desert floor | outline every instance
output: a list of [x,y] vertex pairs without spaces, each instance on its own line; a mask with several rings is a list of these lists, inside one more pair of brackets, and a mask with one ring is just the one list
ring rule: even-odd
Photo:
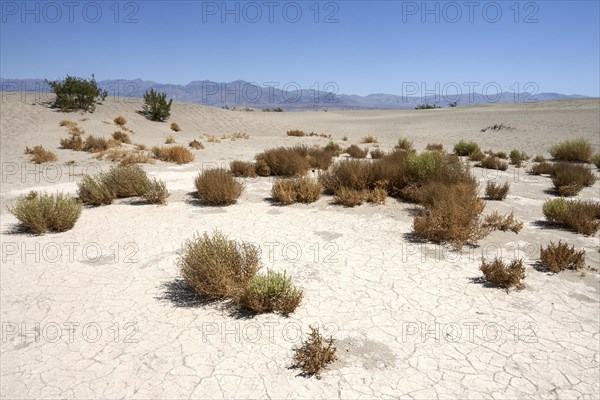
[[[248,112],[227,110],[175,103],[169,123],[150,122],[140,114],[141,100],[108,98],[93,114],[63,113],[51,109],[33,94],[0,93],[2,185],[1,192],[1,398],[8,398],[406,398],[572,398],[597,399],[600,394],[600,353],[599,236],[587,237],[546,225],[542,211],[543,200],[553,197],[551,178],[530,176],[512,166],[504,173],[472,168],[484,188],[486,179],[510,181],[511,190],[506,201],[487,203],[484,213],[513,211],[526,224],[519,234],[498,231],[458,254],[441,245],[415,243],[410,236],[415,206],[389,197],[385,205],[346,208],[332,204],[329,195],[310,205],[278,206],[269,201],[272,178],[247,179],[245,192],[235,206],[205,207],[193,200],[194,178],[202,169],[227,164],[233,159],[252,160],[256,153],[270,147],[297,143],[325,145],[329,139],[286,137],[289,128],[326,134],[345,147],[367,134],[377,136],[381,150],[391,150],[401,136],[411,139],[420,152],[427,143],[442,143],[449,151],[460,138],[477,141],[484,150],[509,151],[514,148],[547,156],[550,145],[569,138],[586,137],[600,149],[600,100],[592,99],[520,104],[498,104],[450,109],[409,111]],[[111,165],[86,153],[59,149],[59,139],[68,135],[59,120],[76,120],[87,133],[107,137],[117,129],[112,120],[119,115],[125,116],[134,143],[161,145],[170,134],[182,145],[196,138],[207,148],[194,151],[195,161],[182,166],[160,162],[143,166],[150,175],[165,180],[171,193],[167,206],[147,205],[124,199],[105,207],[85,208],[72,231],[36,236],[15,232],[16,220],[6,209],[17,197],[32,190],[75,193],[82,174],[107,170]],[[261,246],[263,267],[287,271],[306,294],[299,308],[288,318],[269,313],[250,318],[232,314],[220,304],[202,304],[182,286],[177,266],[178,255],[186,239],[217,228],[233,239],[253,242]],[[293,349],[309,331],[309,325],[319,325],[322,332],[337,339],[338,359],[319,379],[301,377],[292,366]],[[480,259],[498,255],[507,260],[522,257],[527,265],[526,289],[509,292],[480,283]],[[539,246],[561,239],[586,251],[587,270],[550,274],[539,269]],[[58,154],[57,163],[37,165],[29,163],[23,149],[40,144]],[[578,198],[599,200],[599,181],[579,193]],[[220,138],[238,132],[249,134],[249,139],[208,142],[207,134]],[[481,133],[481,129],[496,123],[506,123],[515,129]],[[169,129],[170,121],[183,127],[178,134]]]

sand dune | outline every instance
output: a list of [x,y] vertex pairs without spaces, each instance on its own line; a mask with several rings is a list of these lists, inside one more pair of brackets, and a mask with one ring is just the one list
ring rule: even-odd
[[[2,331],[1,366],[2,398],[356,398],[597,398],[600,394],[600,274],[599,236],[587,237],[543,225],[542,205],[552,184],[548,177],[534,177],[512,166],[498,176],[512,184],[507,200],[487,203],[485,212],[512,212],[526,224],[520,233],[494,232],[475,247],[456,254],[441,246],[409,241],[415,206],[389,198],[385,205],[365,205],[350,209],[333,205],[328,195],[311,205],[276,206],[270,203],[271,178],[246,179],[246,190],[237,204],[223,208],[201,206],[190,200],[194,178],[202,168],[228,164],[232,159],[251,160],[257,152],[277,145],[326,144],[329,138],[285,136],[288,128],[325,133],[342,145],[356,143],[366,134],[377,136],[381,150],[390,150],[401,136],[411,139],[419,151],[428,143],[442,143],[448,150],[461,139],[476,140],[482,148],[509,151],[514,148],[547,156],[550,145],[569,138],[586,137],[600,150],[600,99],[583,99],[524,104],[498,104],[450,109],[409,111],[247,112],[225,110],[189,104],[174,103],[169,123],[154,123],[139,114],[141,100],[108,98],[93,114],[61,113],[19,93],[3,93],[0,115],[2,176],[1,203],[2,262],[1,275]],[[86,208],[72,231],[36,237],[12,231],[17,221],[5,207],[30,189],[74,193],[82,173],[109,169],[110,163],[95,160],[87,153],[58,149],[59,139],[67,135],[59,120],[76,120],[87,133],[107,137],[118,128],[112,121],[120,114],[126,118],[133,142],[149,146],[162,144],[169,134],[181,145],[198,138],[206,148],[194,151],[195,161],[182,166],[160,162],[143,166],[150,174],[164,180],[171,193],[167,206],[133,205],[124,199],[106,207]],[[176,261],[183,242],[197,233],[219,229],[230,237],[259,244],[264,268],[287,270],[306,294],[301,305],[289,318],[268,314],[249,319],[238,318],[216,305],[198,305],[180,290]],[[292,349],[315,323],[338,340],[338,359],[320,380],[306,379],[290,368]],[[510,293],[478,283],[480,259],[497,254],[507,258],[522,257],[527,265],[526,289]],[[536,269],[540,246],[562,239],[586,251],[587,275],[568,271],[555,276]],[[50,166],[29,164],[23,150],[39,144],[57,153],[58,161]],[[205,135],[220,137],[237,132],[249,134],[248,140],[208,142]],[[599,200],[600,182],[584,189],[577,198]],[[482,183],[499,175],[474,167],[474,174]],[[480,133],[481,129],[499,122],[515,129]],[[179,134],[168,129],[171,121],[183,127]]]

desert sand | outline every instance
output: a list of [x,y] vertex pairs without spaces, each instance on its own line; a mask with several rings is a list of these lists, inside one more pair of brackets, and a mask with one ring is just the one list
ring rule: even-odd
[[[498,231],[459,254],[439,245],[415,243],[409,239],[415,206],[389,197],[385,205],[346,208],[332,204],[329,195],[310,205],[278,206],[269,201],[272,178],[245,179],[246,190],[235,206],[206,207],[193,200],[194,178],[202,169],[227,164],[233,159],[252,160],[256,153],[277,145],[326,145],[328,138],[285,136],[289,128],[327,134],[344,147],[369,134],[378,137],[380,150],[390,151],[401,136],[411,139],[419,152],[429,143],[442,143],[449,152],[460,139],[475,140],[483,150],[519,150],[547,156],[549,146],[569,138],[586,137],[600,150],[600,99],[585,99],[522,104],[496,104],[449,109],[408,111],[246,112],[175,103],[168,123],[151,122],[138,113],[142,100],[109,98],[92,113],[64,113],[53,110],[30,94],[2,93],[0,120],[2,176],[1,201],[1,398],[422,398],[527,398],[594,399],[600,397],[600,244],[598,236],[588,237],[545,225],[541,207],[552,185],[550,178],[530,176],[512,166],[506,172],[472,169],[484,188],[486,179],[509,180],[512,189],[504,202],[487,202],[484,213],[513,211],[526,224],[519,234]],[[31,189],[75,194],[82,174],[107,170],[112,164],[94,159],[90,154],[59,149],[59,138],[67,136],[62,119],[76,120],[87,133],[107,137],[117,129],[112,119],[124,115],[134,143],[161,145],[169,134],[181,145],[198,138],[206,148],[194,151],[195,161],[183,166],[161,162],[143,165],[149,175],[165,180],[171,194],[166,206],[146,205],[123,199],[109,206],[84,209],[73,230],[37,236],[14,232],[17,221],[6,207]],[[202,304],[182,288],[176,262],[184,240],[216,228],[233,239],[254,242],[261,247],[263,267],[288,272],[306,294],[299,308],[287,318],[271,313],[243,319],[217,304]],[[338,360],[325,371],[321,380],[302,377],[291,367],[293,351],[312,325],[337,339]],[[523,258],[527,267],[524,290],[508,292],[479,283],[481,258],[498,255],[506,259]],[[589,269],[551,274],[538,269],[539,247],[561,239],[585,251]],[[37,145],[56,152],[58,162],[39,165],[29,163],[23,149]],[[206,135],[224,136],[238,132],[250,135],[246,140],[207,142]],[[579,193],[578,198],[599,200],[599,181]],[[496,122],[513,126],[513,130],[479,132]],[[168,128],[175,121],[183,128],[177,134]]]

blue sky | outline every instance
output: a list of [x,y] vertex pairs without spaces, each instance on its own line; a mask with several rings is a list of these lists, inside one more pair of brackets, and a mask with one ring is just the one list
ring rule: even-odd
[[521,91],[528,82],[539,91],[600,96],[600,10],[598,1],[473,1],[438,2],[406,1],[279,1],[234,2],[212,1],[130,1],[77,1],[71,9],[62,0],[54,2],[33,2],[1,1],[0,74],[3,78],[62,78],[67,74],[85,76],[95,73],[97,80],[118,78],[151,80],[163,83],[185,84],[194,80],[230,81],[240,79],[259,83],[276,82],[281,86],[295,82],[305,88],[322,88],[329,82],[336,83],[338,93],[351,94],[389,93],[401,94],[418,86],[420,95],[426,90],[453,93],[457,88],[466,93],[473,87],[477,93],[486,85],[506,91]]

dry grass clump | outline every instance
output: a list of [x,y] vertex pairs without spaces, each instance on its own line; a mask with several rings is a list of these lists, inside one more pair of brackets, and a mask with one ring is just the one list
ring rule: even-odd
[[387,198],[387,192],[385,189],[378,187],[375,188],[370,190],[367,190],[365,194],[365,198],[368,203],[379,204],[384,204]]
[[220,143],[220,139],[217,136],[213,135],[207,135],[206,137],[208,142],[211,143]]
[[477,164],[474,166],[489,169],[500,170],[504,171],[508,169],[508,165],[506,161],[504,161],[498,157],[494,156],[487,156]]
[[75,121],[67,120],[62,120],[59,122],[59,126],[70,128],[78,126],[77,125],[77,123]]
[[170,124],[170,129],[176,132],[180,132],[181,130],[180,126],[176,123],[174,122]]
[[256,162],[255,166],[255,170],[258,175],[263,177],[270,176],[271,174],[271,170],[269,166],[267,165],[266,161],[262,159],[258,159]]
[[172,144],[176,142],[175,138],[172,136],[170,135],[169,134],[165,140],[165,144]]
[[83,151],[92,153],[96,153],[108,150],[107,149],[121,146],[121,142],[113,139],[108,140],[104,138],[100,138],[93,135],[89,135],[83,143]]
[[230,162],[230,170],[232,174],[236,177],[242,177],[253,178],[257,176],[256,168],[254,163],[242,161],[235,160]]
[[426,150],[429,151],[444,151],[443,144],[438,144],[434,143],[434,144],[429,143],[428,145],[427,143]]
[[216,230],[211,236],[205,233],[201,236],[196,236],[191,240],[187,240],[183,247],[183,253],[178,261],[178,265],[181,273],[186,282],[200,295],[208,299],[234,298],[241,295],[260,267],[260,253],[258,247],[248,242],[239,243],[226,237]]
[[458,155],[459,156],[468,156],[475,153],[480,152],[480,149],[478,144],[474,142],[461,139],[454,147],[454,153]]
[[164,181],[154,178],[150,181],[149,181],[145,191],[142,196],[146,201],[152,204],[166,204],[169,193],[167,189],[166,185]]
[[128,134],[122,131],[115,131],[112,135],[113,139],[125,144],[131,144],[132,142]]
[[596,180],[594,173],[584,165],[567,163],[561,162],[554,165],[551,175],[553,183],[560,196],[573,196],[577,194],[586,186],[591,186]]
[[542,161],[537,164],[534,164],[528,172],[529,173],[533,175],[541,175],[548,174],[552,175],[554,171],[554,164],[544,161]]
[[47,162],[56,161],[57,159],[56,155],[51,151],[44,149],[42,145],[37,145],[32,148],[26,147],[25,154],[30,155],[30,161],[37,164],[41,164]]
[[303,137],[307,135],[306,134],[304,131],[295,129],[297,130],[288,130],[286,134],[287,134],[287,136],[299,137]]
[[348,207],[354,207],[362,204],[366,201],[366,197],[367,189],[359,190],[351,188],[345,187],[341,187],[334,192],[334,203]]
[[311,332],[308,340],[302,342],[302,346],[295,349],[294,359],[295,367],[301,369],[305,375],[310,376],[314,375],[317,379],[321,379],[321,371],[326,368],[327,364],[334,362],[337,359],[336,354],[336,348],[332,337],[326,340],[323,338],[318,329],[311,326]]
[[574,246],[569,247],[569,245],[561,241],[557,244],[555,244],[551,241],[545,250],[543,246],[540,247],[540,257],[542,265],[548,270],[557,273],[565,269],[572,269],[576,270],[585,266],[585,250],[575,251]]
[[118,162],[122,165],[138,164],[142,164],[147,163],[151,164],[155,162],[153,154],[147,151],[135,149],[134,150],[128,149],[113,148],[96,154],[95,158],[100,160],[104,159],[108,160],[112,162]]
[[250,138],[250,137],[247,133],[238,132],[228,135],[224,135],[223,134],[222,139],[228,139],[232,141],[241,140],[246,140]]
[[[255,156],[257,162],[263,162],[269,169],[270,174],[278,176],[286,177],[304,175],[311,168],[311,163],[307,156],[308,154],[308,149],[303,156],[303,147],[285,148],[287,147],[278,147],[276,148],[269,149]],[[261,165],[261,167],[263,174],[266,170]],[[257,173],[262,176],[261,172],[257,171]]]
[[372,159],[380,159],[384,157],[385,156],[385,152],[379,149],[373,149],[375,150],[371,150],[370,153]]
[[274,199],[279,202],[285,204],[290,204],[298,202],[307,204],[317,201],[321,196],[323,188],[320,182],[314,179],[306,177],[296,177],[298,178],[284,179],[279,179],[274,182],[271,194]]
[[533,158],[533,161],[538,163],[545,162],[546,160],[544,156],[539,154],[537,155]]
[[530,158],[525,152],[519,150],[513,149],[510,153],[509,157],[510,159],[510,164],[515,166],[516,168],[520,168],[522,165],[522,163]]
[[34,234],[43,234],[49,231],[54,232],[63,232],[72,228],[79,217],[82,209],[82,204],[75,199],[62,194],[51,195],[46,193],[40,193],[33,191],[29,195],[20,197],[17,201],[14,207],[9,207],[9,211],[18,219],[21,225],[25,230]]
[[267,274],[254,276],[248,283],[238,301],[242,307],[255,313],[276,312],[287,315],[295,311],[302,299],[303,295],[303,291],[295,287],[292,283],[290,278],[286,276],[286,272],[282,273],[267,270]]
[[413,142],[410,140],[406,138],[401,138],[398,140],[398,144],[394,147],[401,150],[409,151],[413,149]]
[[592,201],[570,200],[566,200],[562,198],[548,199],[543,206],[543,212],[546,218],[549,222],[560,226],[570,230],[590,236],[595,234],[598,230],[600,226],[600,204]]
[[361,159],[366,157],[369,151],[368,148],[361,149],[359,146],[353,144],[353,145],[349,146],[345,151],[347,153],[353,158],[357,158]]
[[523,227],[524,223],[516,219],[513,212],[504,216],[495,211],[493,213],[486,216],[483,221],[482,226],[485,229],[507,231],[509,230],[515,233],[519,233]]
[[60,141],[60,147],[63,149],[68,149],[78,151],[82,151],[84,146],[84,143],[81,137],[81,135],[77,134],[69,134],[71,135],[67,138],[61,138]]
[[126,119],[124,117],[119,115],[119,116],[114,119],[114,122],[116,125],[123,126],[127,123]]
[[506,198],[510,188],[509,182],[505,182],[504,184],[500,185],[493,181],[488,181],[486,186],[485,193],[487,198],[491,200],[503,200]]
[[555,145],[550,148],[549,151],[553,158],[558,160],[567,161],[585,162],[586,163],[591,161],[593,154],[593,146],[587,139],[579,138],[578,139],[568,140]]
[[160,147],[155,146],[152,148],[152,152],[156,158],[162,161],[175,163],[180,164],[186,164],[194,160],[194,155],[186,148],[182,146],[178,146]]
[[477,152],[471,153],[468,157],[469,161],[481,161],[485,159],[486,157],[486,156],[483,152],[479,151],[475,151]]
[[335,156],[335,152],[328,149],[326,147],[322,148],[313,148],[308,148],[307,155],[311,168],[314,168],[323,170],[327,170],[333,161],[333,157]]
[[492,262],[488,262],[484,259],[482,259],[482,263],[480,269],[484,275],[485,279],[489,282],[502,288],[508,289],[514,287],[521,290],[525,285],[521,282],[525,277],[525,268],[521,259],[512,260],[507,266],[500,258],[495,258]]
[[206,170],[200,173],[195,180],[195,184],[197,191],[197,197],[204,203],[208,205],[228,205],[236,203],[243,191],[244,187],[242,183],[238,182],[230,172],[222,168],[215,168]]
[[366,135],[361,138],[361,143],[365,144],[372,143],[378,143],[378,142],[377,138],[371,135]]
[[197,150],[205,148],[203,144],[195,139],[193,141],[189,142],[189,147],[190,147]]
[[437,243],[450,243],[455,250],[460,250],[465,243],[474,242],[486,236],[490,231],[483,228],[480,220],[480,216],[485,206],[484,202],[477,197],[477,189],[476,184],[462,183],[449,185],[440,183],[433,183],[428,186],[436,189],[429,191],[430,197],[425,203],[426,211],[421,215],[415,217],[413,223],[413,233],[419,237]]

